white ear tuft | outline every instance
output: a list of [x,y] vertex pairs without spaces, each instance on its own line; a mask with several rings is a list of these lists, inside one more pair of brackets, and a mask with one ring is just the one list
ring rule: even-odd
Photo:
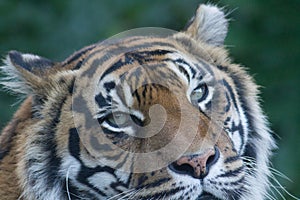
[[224,12],[217,7],[212,5],[200,5],[197,10],[195,15],[190,21],[186,29],[186,32],[196,39],[215,46],[220,46],[224,44],[224,41],[227,34],[228,28],[228,21],[225,17],[225,16]]
[[54,63],[47,59],[36,55],[30,54],[23,54],[19,52],[15,51],[10,51],[5,60],[4,61],[4,66],[0,66],[0,72],[4,73],[4,77],[0,79],[0,84],[10,91],[15,93],[28,95],[33,93],[33,88],[36,88],[40,86],[43,80],[44,76],[47,72],[54,64]]
[[23,77],[20,71],[18,71],[12,63],[8,55],[7,58],[3,60],[4,65],[0,67],[0,71],[3,75],[0,80],[0,85],[1,85],[6,89],[11,92],[17,94],[21,94],[26,95],[31,93],[31,89],[26,83],[26,81]]

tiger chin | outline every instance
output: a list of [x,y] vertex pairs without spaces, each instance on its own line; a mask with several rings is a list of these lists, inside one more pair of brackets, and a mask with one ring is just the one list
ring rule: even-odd
[[79,50],[62,62],[55,62],[39,56],[12,51],[8,53],[1,70],[5,75],[1,82],[5,89],[25,96],[25,100],[0,135],[0,198],[8,200],[22,199],[27,200],[80,199],[140,199],[197,200],[218,199],[247,200],[251,199],[260,200],[267,198],[269,189],[269,158],[275,145],[266,120],[259,103],[258,87],[242,66],[232,63],[223,44],[227,32],[228,22],[222,10],[212,5],[200,5],[184,30],[164,36],[154,35],[134,35],[97,43]]

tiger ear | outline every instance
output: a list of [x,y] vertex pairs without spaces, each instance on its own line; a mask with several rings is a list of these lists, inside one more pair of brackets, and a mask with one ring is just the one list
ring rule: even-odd
[[25,54],[15,51],[10,51],[4,61],[4,66],[1,67],[1,70],[4,75],[0,82],[5,88],[15,93],[28,95],[34,93],[36,94],[39,89],[44,85],[46,72],[54,66],[53,62],[45,58],[36,55],[30,54]]
[[198,8],[195,15],[192,18],[186,26],[185,30],[184,31],[188,34],[192,36],[194,38],[201,41],[214,46],[222,46],[224,43],[224,41],[228,31],[228,21],[225,17],[225,16],[224,12],[217,7],[212,5],[205,5],[201,4]]

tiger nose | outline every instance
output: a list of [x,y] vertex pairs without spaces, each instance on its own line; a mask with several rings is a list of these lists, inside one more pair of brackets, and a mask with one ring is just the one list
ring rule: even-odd
[[214,149],[210,149],[201,154],[192,155],[188,156],[183,156],[176,161],[170,164],[169,167],[171,170],[179,174],[182,174],[189,175],[195,178],[198,178],[202,179],[208,174],[210,167],[216,163],[220,155],[218,148],[215,147]]

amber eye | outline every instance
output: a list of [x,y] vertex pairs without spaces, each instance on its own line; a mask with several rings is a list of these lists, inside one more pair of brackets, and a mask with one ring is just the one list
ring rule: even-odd
[[127,123],[128,125],[128,123],[130,119],[130,115],[129,115],[125,113],[119,112],[115,112],[117,113],[114,113],[108,116],[106,119],[110,125],[114,126],[115,127],[125,126]]
[[206,84],[202,84],[200,85],[194,89],[190,96],[191,101],[193,105],[197,105],[198,103],[202,101],[206,98],[208,93],[208,89]]

